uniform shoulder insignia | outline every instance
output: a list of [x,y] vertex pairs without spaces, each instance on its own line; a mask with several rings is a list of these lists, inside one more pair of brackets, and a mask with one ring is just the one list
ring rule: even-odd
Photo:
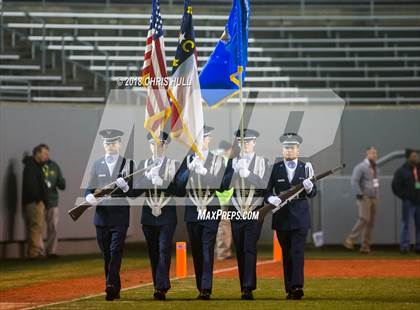
[[314,170],[312,164],[310,162],[306,162],[305,164],[305,168],[307,176],[307,177],[311,177],[314,176]]

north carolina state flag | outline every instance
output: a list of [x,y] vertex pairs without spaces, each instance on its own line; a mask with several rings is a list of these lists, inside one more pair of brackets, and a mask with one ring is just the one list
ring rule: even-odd
[[174,85],[170,89],[170,94],[172,111],[171,126],[171,136],[184,144],[200,156],[203,138],[203,130],[204,124],[202,100],[197,65],[195,40],[192,19],[192,8],[188,0],[186,0],[184,6],[184,13],[181,28],[179,35],[178,46],[172,66],[173,69],[171,78]]

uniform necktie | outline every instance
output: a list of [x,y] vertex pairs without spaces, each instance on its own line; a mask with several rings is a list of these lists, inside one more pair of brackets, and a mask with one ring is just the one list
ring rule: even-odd
[[105,161],[106,159],[107,164],[111,164],[115,162],[117,158],[115,157],[117,156],[106,156]]
[[291,169],[294,169],[296,167],[296,163],[293,161],[288,161],[286,162],[287,166]]

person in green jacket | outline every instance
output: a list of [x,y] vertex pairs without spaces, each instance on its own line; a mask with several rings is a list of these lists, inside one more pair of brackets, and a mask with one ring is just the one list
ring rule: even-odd
[[[233,240],[232,238],[231,223],[229,219],[221,219],[220,221],[216,238],[216,244],[215,248],[216,256],[217,260],[222,260],[229,259],[233,257],[232,250]],[[222,140],[219,144],[219,149],[224,160],[224,167],[226,167],[228,162],[230,158],[235,157],[239,151],[236,146],[236,144],[233,145],[226,140]],[[227,211],[229,206],[230,200],[233,194],[233,188],[231,188],[222,192],[216,191],[216,196],[218,197],[220,205],[224,211]]]
[[[65,190],[66,182],[63,176],[60,168],[58,164],[54,161],[50,159],[48,153],[48,159],[42,167],[44,175],[44,180],[46,184],[47,192],[47,197],[48,203],[45,212],[45,220],[47,228],[47,236],[45,246],[45,253],[47,257],[52,258],[57,258],[58,233],[57,235],[59,217],[58,202],[59,198],[58,189]],[[46,145],[42,145],[48,150],[50,148]]]

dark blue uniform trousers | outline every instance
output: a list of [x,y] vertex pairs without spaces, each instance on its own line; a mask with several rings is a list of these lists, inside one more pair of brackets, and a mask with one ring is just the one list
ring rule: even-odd
[[257,221],[247,221],[232,221],[231,223],[233,240],[235,245],[238,267],[240,280],[241,292],[245,289],[252,290],[256,290],[256,273],[257,251],[257,241],[258,241],[261,229],[261,224]]
[[128,227],[126,226],[96,226],[96,230],[97,240],[98,244],[103,256],[104,260],[104,265],[106,281],[106,286],[113,286],[119,292],[121,288],[120,275],[120,269],[122,260],[123,250],[124,245]]
[[303,288],[304,282],[304,249],[307,233],[307,229],[298,229],[294,230],[290,230],[286,231],[280,230],[276,230],[279,242],[282,248],[283,261],[284,281],[286,293],[290,292],[292,288],[297,287]]
[[170,268],[171,260],[172,242],[176,226],[176,224],[168,224],[164,225],[160,225],[156,226],[152,225],[142,225],[142,229],[146,239],[148,248],[149,257],[152,269],[154,288],[166,292],[170,289]]
[[187,229],[192,250],[193,259],[197,289],[201,292],[203,290],[209,290],[211,294],[213,276],[214,254],[214,250],[217,232],[217,228],[209,227],[196,222],[187,222]]

